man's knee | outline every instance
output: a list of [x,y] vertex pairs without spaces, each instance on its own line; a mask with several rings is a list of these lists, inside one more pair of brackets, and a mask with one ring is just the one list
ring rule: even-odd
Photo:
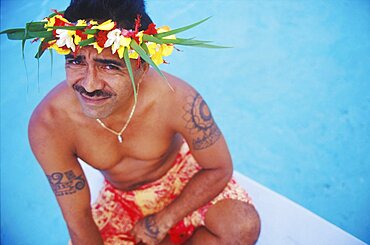
[[254,207],[255,206],[236,200],[223,200],[210,208],[206,216],[206,228],[216,235],[223,241],[222,244],[240,244],[244,245],[249,244],[253,244],[257,241],[260,231],[261,222],[258,213]]
[[240,229],[243,234],[243,241],[247,242],[242,244],[254,244],[257,242],[260,232],[261,227],[261,223],[259,215],[254,206],[249,204],[245,204],[245,211],[244,215],[245,217],[243,221],[242,221],[240,225]]

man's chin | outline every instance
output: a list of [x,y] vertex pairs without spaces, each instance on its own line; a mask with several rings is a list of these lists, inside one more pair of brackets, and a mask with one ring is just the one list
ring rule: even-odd
[[111,113],[111,111],[107,111],[93,110],[89,108],[86,108],[82,107],[82,110],[85,116],[92,119],[102,119],[108,117]]

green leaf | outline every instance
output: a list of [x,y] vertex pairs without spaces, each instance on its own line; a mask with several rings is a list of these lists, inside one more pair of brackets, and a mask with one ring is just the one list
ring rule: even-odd
[[167,44],[171,44],[186,45],[194,45],[208,43],[211,41],[205,41],[189,39],[182,39],[178,38],[176,39],[162,39],[163,43]]
[[[209,43],[213,41],[196,40],[195,38],[176,38],[177,40],[185,42],[192,41],[196,42]],[[172,40],[170,39],[164,39],[167,40]]]
[[144,41],[141,45],[141,46],[146,53],[148,54],[149,52],[149,50],[145,42]]
[[135,40],[132,40],[130,44],[130,45],[140,56],[142,58],[156,70],[162,77],[166,79],[166,78],[163,74],[158,67],[151,59],[146,53],[144,49],[143,49],[137,44]]
[[43,21],[45,22],[31,22],[26,24],[26,27],[29,31],[34,32],[40,31],[44,31],[47,29],[44,27],[47,22]]
[[140,46],[137,44],[135,40],[132,40],[130,44],[131,48],[133,48],[140,56],[142,58],[149,64],[153,67],[155,71],[162,76],[167,83],[169,87],[172,91],[174,91],[173,87],[170,85],[167,79],[157,66],[146,53],[144,49]]
[[27,39],[30,38],[48,38],[53,37],[53,33],[51,31],[47,31],[33,32],[29,31],[27,34]]
[[38,57],[37,60],[37,71],[38,83],[37,81],[38,87],[38,92],[40,92],[40,60],[39,62],[40,57]]
[[27,39],[23,39],[22,42],[22,59],[25,60],[25,56],[24,53],[26,40]]
[[191,46],[205,48],[231,48],[231,47],[208,44],[212,41],[208,41],[189,39],[185,39],[177,38],[175,39],[162,39],[163,43],[167,44],[171,44],[187,46]]
[[217,49],[224,48],[234,48],[232,47],[226,46],[222,46],[210,44],[199,44],[195,45],[190,45],[194,47],[205,48],[213,48]]
[[27,93],[28,91],[28,83],[29,79],[28,75],[28,71],[26,62],[24,52],[26,40],[25,38],[23,41],[22,39],[22,56],[23,64],[25,68],[26,73],[27,85]]
[[81,30],[86,28],[86,26],[54,26],[50,27],[46,27],[49,29],[54,29],[69,30]]
[[52,80],[53,72],[53,61],[54,63],[53,58],[53,52],[50,48],[49,51],[50,55],[51,67],[50,80]]
[[36,59],[39,59],[45,51],[46,49],[43,48],[43,45],[47,43],[52,40],[53,40],[53,37],[48,37],[50,38],[45,38],[40,44],[38,50],[38,51],[35,56]]
[[170,31],[161,33],[154,35],[155,37],[160,38],[175,34],[185,31],[194,27],[206,21],[212,17],[208,17],[204,19],[193,24],[180,28],[175,29]]
[[124,60],[129,73],[129,75],[131,80],[134,93],[135,103],[137,100],[137,95],[136,86],[134,80],[133,72],[129,56],[128,48],[126,47],[125,46],[124,53]]
[[96,29],[88,29],[84,31],[84,34],[89,34],[93,35],[97,33],[99,31]]
[[150,35],[144,34],[143,35],[143,41],[148,41],[160,44],[163,44],[162,40]]
[[25,28],[15,28],[11,29],[8,29],[0,32],[0,34],[7,34],[17,32],[24,32]]
[[9,29],[1,32],[0,34],[7,34],[8,39],[13,40],[22,40],[32,38],[30,37],[26,37],[25,34],[25,28],[17,28],[15,29]]
[[86,46],[90,44],[95,42],[95,37],[93,37],[82,41],[80,41],[78,45],[82,46]]
[[38,52],[36,53],[35,58],[38,59],[41,57],[45,50],[41,47],[43,47],[43,43],[45,42],[41,42],[38,48]]

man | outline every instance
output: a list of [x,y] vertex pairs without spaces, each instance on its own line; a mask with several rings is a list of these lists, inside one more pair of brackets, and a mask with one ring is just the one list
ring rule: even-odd
[[[48,178],[60,206],[71,237],[72,244],[169,244],[177,243],[196,244],[254,244],[259,236],[260,221],[257,213],[246,193],[232,179],[232,162],[225,140],[213,119],[209,108],[198,92],[184,81],[166,73],[167,84],[161,75],[140,58],[131,58],[130,65],[120,57],[119,50],[114,54],[109,48],[95,48],[91,45],[76,48],[74,43],[68,43],[68,35],[62,43],[63,32],[57,30],[59,46],[64,45],[74,51],[66,56],[66,79],[54,88],[35,109],[29,124],[29,139],[33,152]],[[152,21],[145,12],[143,1],[129,1],[73,0],[63,17],[72,23],[81,20],[98,20],[100,24],[111,19],[119,24],[120,28],[130,29],[137,25],[137,15],[141,16],[141,30],[147,30]],[[78,157],[102,172],[106,180],[105,185],[96,204],[91,207],[89,188],[79,162]],[[129,65],[133,71],[131,79]]]

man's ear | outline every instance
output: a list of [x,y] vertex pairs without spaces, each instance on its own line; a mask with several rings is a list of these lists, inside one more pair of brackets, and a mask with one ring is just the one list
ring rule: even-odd
[[144,78],[146,73],[148,72],[149,68],[149,64],[145,62],[143,62],[140,66],[139,71],[140,69],[139,74],[139,78],[138,82],[141,83]]
[[145,74],[149,69],[149,64],[146,62],[145,61],[142,65],[142,67]]

